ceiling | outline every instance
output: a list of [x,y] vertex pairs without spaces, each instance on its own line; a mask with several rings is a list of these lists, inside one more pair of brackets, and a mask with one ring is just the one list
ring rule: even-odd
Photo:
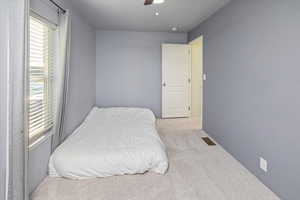
[[[156,4],[148,6],[144,6],[144,0],[71,0],[74,7],[97,29],[112,30],[150,31],[171,31],[172,27],[177,27],[179,32],[187,32],[191,30],[229,2],[231,0],[165,0],[165,3],[161,4]],[[156,12],[160,12],[158,16],[155,15]]]

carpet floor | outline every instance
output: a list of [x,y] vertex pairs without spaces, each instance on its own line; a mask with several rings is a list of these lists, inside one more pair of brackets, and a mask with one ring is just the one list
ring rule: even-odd
[[160,175],[152,173],[147,173],[140,175],[131,175],[76,181],[63,178],[52,178],[48,177],[42,182],[31,196],[31,200],[278,200],[279,198],[229,154],[219,145],[213,146],[209,146],[201,140],[201,136],[207,136],[204,132],[200,130],[190,122],[174,120],[158,120],[158,130],[168,150],[169,163],[170,167],[166,175]]

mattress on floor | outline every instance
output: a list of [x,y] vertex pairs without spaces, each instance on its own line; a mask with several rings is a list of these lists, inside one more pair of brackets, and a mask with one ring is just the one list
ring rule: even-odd
[[105,177],[117,175],[143,173],[149,171],[164,174],[168,167],[168,161],[165,146],[162,142],[156,130],[155,121],[155,117],[151,111],[147,109],[137,108],[98,108],[94,107],[83,123],[75,130],[73,134],[54,151],[50,158],[49,165],[49,176],[54,177],[64,177],[72,179],[82,179],[100,177]]

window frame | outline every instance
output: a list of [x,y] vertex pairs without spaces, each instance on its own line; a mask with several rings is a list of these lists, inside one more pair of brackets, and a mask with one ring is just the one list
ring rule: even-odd
[[[54,69],[56,62],[55,63],[56,47],[56,41],[57,25],[51,22],[47,19],[41,16],[32,10],[30,12],[28,19],[28,24],[27,47],[27,69],[26,76],[25,81],[26,79],[25,104],[25,111],[26,127],[28,139],[28,145],[30,146],[34,144],[44,137],[50,132],[54,125],[54,108],[53,110],[54,104],[54,83],[55,79],[54,74]],[[44,82],[44,89],[47,88],[47,92],[44,92],[43,96],[47,96],[46,101],[50,101],[50,108],[47,114],[52,116],[52,123],[48,128],[41,127],[34,131],[34,134],[30,133],[30,97],[30,76],[31,78],[30,69],[31,69],[30,62],[30,23],[31,17],[32,17],[48,26],[48,28],[52,29],[52,37],[51,41],[52,45],[51,46],[53,54],[52,57],[52,75],[47,72],[47,75],[43,79],[48,80]],[[47,67],[47,71],[50,69]],[[49,84],[50,80],[52,82]]]

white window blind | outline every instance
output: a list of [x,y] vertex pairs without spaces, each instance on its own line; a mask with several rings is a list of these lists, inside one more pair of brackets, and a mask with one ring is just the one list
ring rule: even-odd
[[31,143],[47,132],[53,125],[53,114],[52,110],[53,98],[52,92],[53,78],[53,62],[54,38],[53,40],[54,33],[54,29],[50,24],[43,21],[34,16],[30,16],[29,37],[29,70],[28,81],[29,89],[28,96],[29,100],[28,111],[28,119],[29,137]]

